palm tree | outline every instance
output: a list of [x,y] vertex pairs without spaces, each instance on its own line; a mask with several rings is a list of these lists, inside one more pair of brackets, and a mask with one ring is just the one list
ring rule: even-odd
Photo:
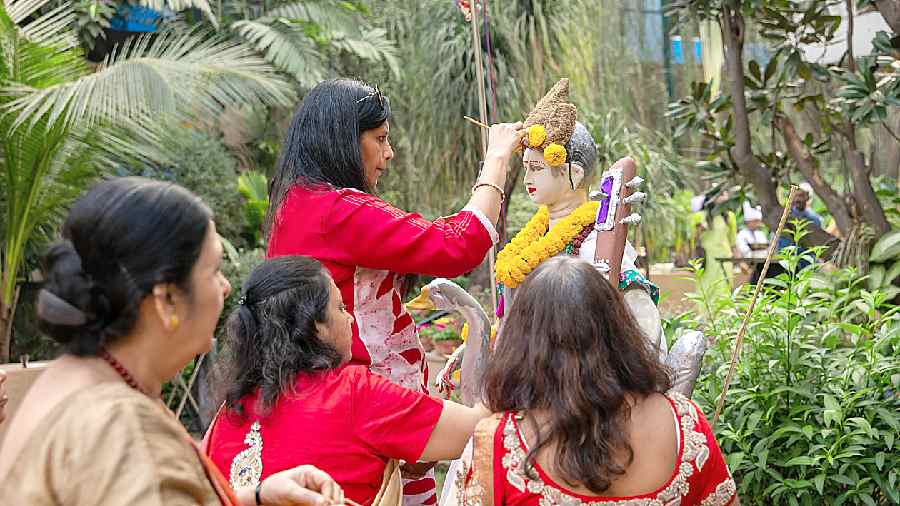
[[7,362],[20,272],[27,250],[34,247],[34,239],[51,235],[66,203],[83,189],[87,182],[126,155],[167,162],[165,152],[156,141],[155,128],[163,123],[192,121],[196,117],[214,117],[226,106],[246,104],[289,104],[293,97],[290,87],[277,73],[275,69],[244,44],[199,32],[177,33],[165,31],[153,39],[141,38],[115,51],[93,74],[85,62],[72,29],[73,12],[69,3],[51,7],[48,0],[7,0],[0,8],[0,138],[0,202],[7,208],[0,220],[2,243],[0,269],[0,362]]
[[383,28],[373,26],[368,22],[369,14],[366,8],[351,2],[318,2],[307,0],[297,0],[290,2],[257,2],[233,1],[222,5],[220,15],[224,20],[235,20],[226,24],[232,35],[253,45],[268,62],[290,75],[303,88],[310,88],[323,79],[339,74],[345,57],[349,56],[371,64],[384,64],[394,76],[399,76],[399,68],[395,47]]

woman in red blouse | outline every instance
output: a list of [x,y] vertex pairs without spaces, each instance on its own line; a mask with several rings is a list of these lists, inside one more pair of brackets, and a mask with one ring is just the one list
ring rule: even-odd
[[666,393],[672,385],[666,369],[657,362],[618,291],[586,261],[569,257],[556,257],[541,264],[521,285],[504,330],[485,375],[484,403],[496,414],[481,421],[463,457],[454,497],[441,504],[549,506],[558,505],[643,505],[666,504],[720,506],[738,503],[735,485],[707,421],[696,405],[678,393]]
[[[389,460],[434,460],[458,458],[477,422],[489,413],[481,406],[474,408],[435,399],[420,392],[401,387],[363,366],[351,364],[352,319],[332,278],[319,262],[308,257],[290,256],[267,261],[252,272],[242,290],[239,306],[228,319],[228,350],[225,409],[218,414],[208,434],[207,449],[212,460],[234,486],[253,486],[272,474],[301,464],[313,464],[326,471],[342,486],[346,496],[360,504],[370,505],[378,492]],[[400,500],[399,486],[394,500]]]
[[[426,360],[413,321],[400,300],[406,273],[448,277],[460,276],[479,265],[497,238],[494,225],[498,219],[509,158],[524,134],[520,124],[493,125],[490,130],[490,142],[479,179],[473,187],[471,200],[459,213],[430,222],[418,215],[397,209],[372,194],[394,154],[389,139],[391,113],[389,99],[377,90],[354,80],[340,79],[319,83],[304,99],[289,126],[271,188],[267,221],[269,258],[285,255],[305,255],[318,259],[329,270],[353,319],[352,363],[368,366],[375,372],[406,388],[427,392]],[[428,476],[405,483],[407,506],[435,504],[434,478]]]

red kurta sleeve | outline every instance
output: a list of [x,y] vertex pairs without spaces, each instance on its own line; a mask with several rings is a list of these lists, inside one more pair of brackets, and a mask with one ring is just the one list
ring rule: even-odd
[[338,190],[339,196],[323,216],[322,230],[325,240],[340,247],[335,249],[333,260],[340,263],[401,273],[411,273],[447,277],[459,276],[477,267],[483,260],[496,237],[495,229],[480,212],[474,209],[464,210],[454,215],[429,222],[417,214],[404,212],[373,196],[356,190]]
[[362,443],[373,449],[379,455],[414,462],[420,457],[440,417],[443,407],[443,403],[424,394],[396,385],[385,378],[370,371],[365,367],[352,367],[355,378],[353,382],[352,410],[353,426]]
[[703,504],[708,504],[718,506],[723,506],[731,503],[736,495],[736,484],[732,478],[720,448],[716,441],[710,425],[700,409],[690,400],[693,405],[697,415],[696,431],[702,433],[706,438],[706,445],[709,452],[708,457],[703,464],[696,482],[699,492],[699,498],[703,500]]

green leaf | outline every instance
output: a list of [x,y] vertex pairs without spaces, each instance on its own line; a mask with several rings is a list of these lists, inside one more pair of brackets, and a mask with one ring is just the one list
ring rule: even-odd
[[888,233],[876,242],[871,251],[869,261],[873,263],[880,263],[896,257],[900,254],[900,231],[894,231]]
[[900,432],[900,421],[895,414],[882,407],[877,407],[876,411],[885,423],[886,423],[896,432]]
[[806,456],[799,456],[791,459],[783,465],[787,467],[796,466],[808,466],[815,465],[818,459],[812,457]]
[[741,464],[743,461],[745,456],[744,452],[736,452],[726,455],[726,460],[729,469],[734,470],[739,469]]
[[812,480],[819,494],[822,494],[826,477],[824,473],[818,475]]
[[878,452],[875,457],[875,463],[876,467],[880,470],[884,467],[885,456],[884,452]]
[[873,265],[870,270],[868,280],[868,285],[870,290],[876,290],[881,287],[883,283],[885,278],[886,270],[883,265]]
[[219,235],[220,240],[227,257],[232,264],[239,268],[240,266],[240,255],[237,250],[230,241],[223,236]]

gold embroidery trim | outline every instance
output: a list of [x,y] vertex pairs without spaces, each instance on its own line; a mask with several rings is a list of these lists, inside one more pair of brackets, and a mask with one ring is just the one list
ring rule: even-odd
[[261,456],[263,445],[263,440],[260,431],[260,426],[259,421],[254,421],[244,438],[244,442],[248,447],[237,454],[232,461],[230,468],[230,483],[233,489],[251,486],[255,486],[259,483],[262,473],[263,466]]
[[[677,503],[690,492],[688,481],[695,471],[699,472],[708,459],[709,449],[706,443],[706,438],[702,433],[695,430],[698,416],[693,406],[683,395],[676,393],[666,394],[673,402],[680,421],[683,437],[683,449],[677,472],[669,485],[657,494],[656,498],[639,498],[608,502],[603,502],[603,506],[664,506]],[[568,494],[553,486],[546,484],[539,478],[532,481],[525,472],[527,454],[520,444],[518,429],[514,421],[514,416],[509,416],[503,430],[503,444],[506,451],[501,461],[506,473],[507,482],[521,492],[526,492],[541,495],[540,506],[595,506],[595,502],[587,502]],[[727,493],[729,481],[734,488],[734,481],[729,479],[718,486],[715,494],[708,499],[721,496]],[[720,506],[719,502],[710,502],[708,506]],[[732,492],[727,498],[723,505],[732,497]],[[722,489],[721,495],[718,488]]]

